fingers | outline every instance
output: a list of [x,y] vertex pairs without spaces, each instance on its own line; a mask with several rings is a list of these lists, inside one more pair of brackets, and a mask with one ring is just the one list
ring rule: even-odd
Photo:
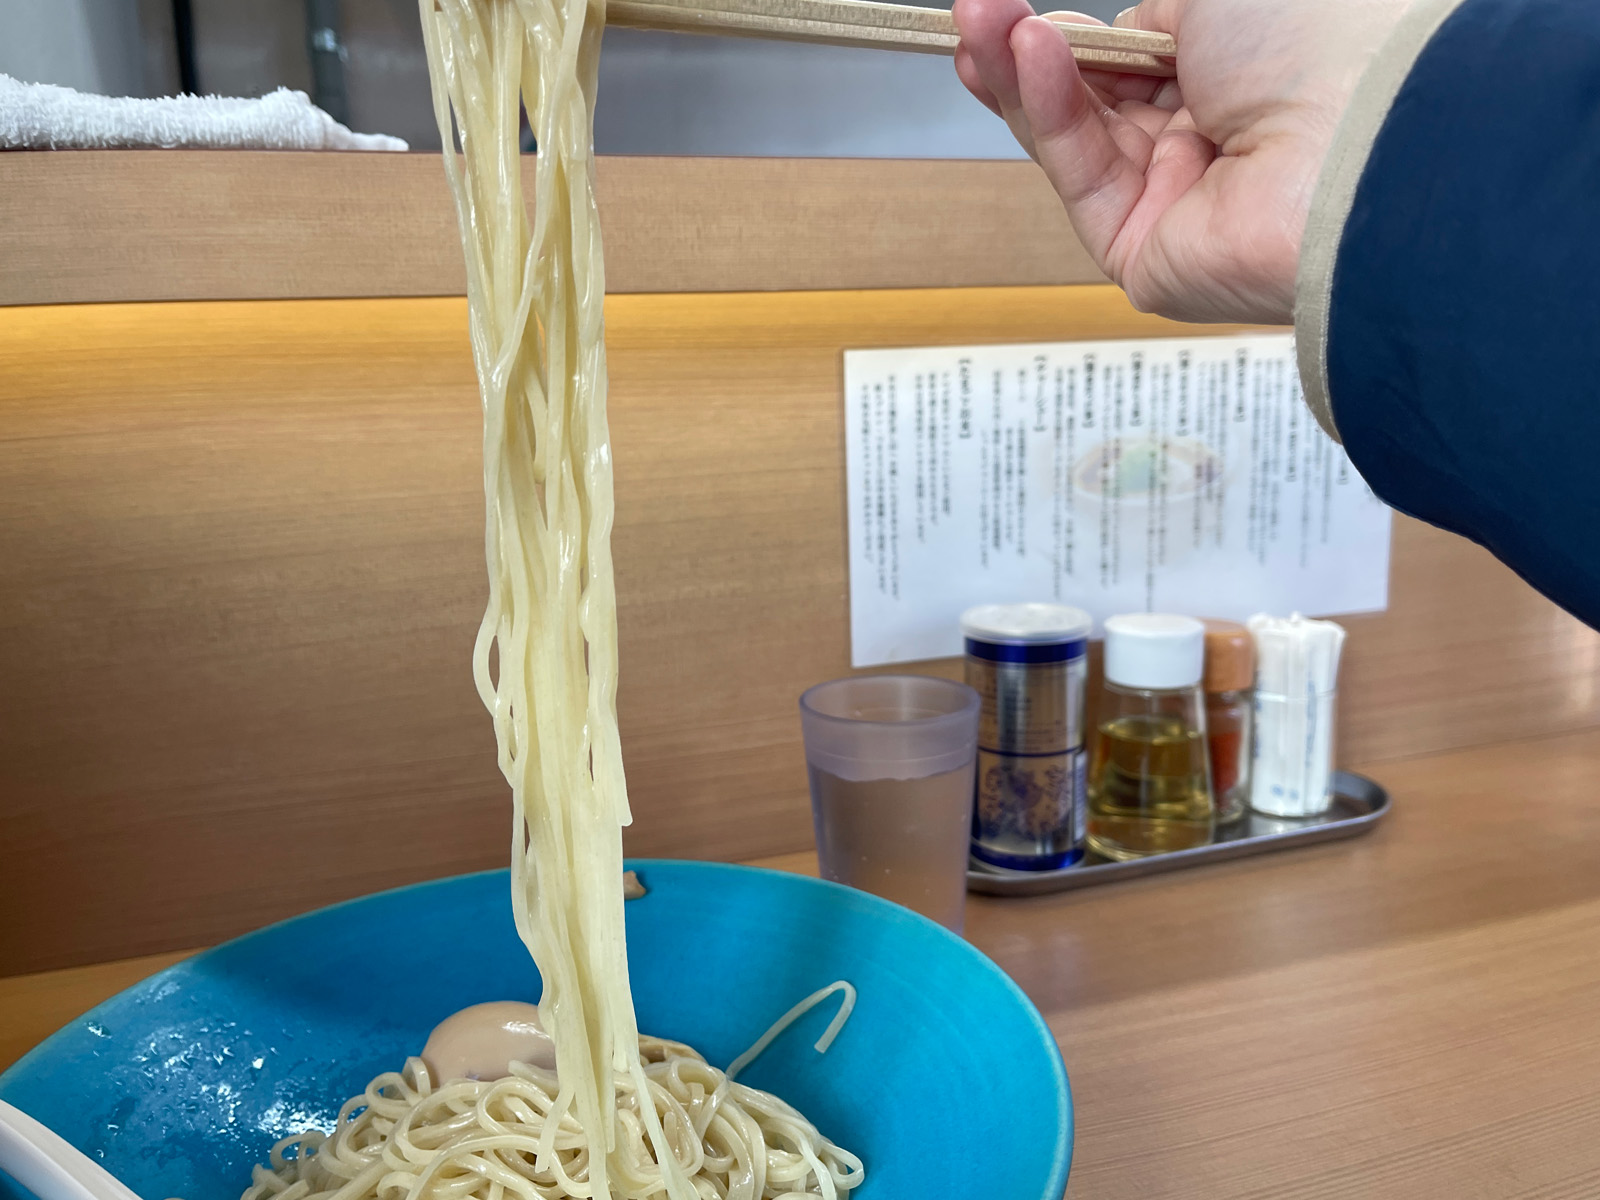
[[[1094,72],[1089,76],[1095,86],[1112,98],[1113,102],[1130,100],[1152,105],[1170,113],[1178,111],[1184,103],[1177,79],[1162,79]],[[1179,18],[1187,0],[1145,0],[1140,4],[1122,10],[1113,21],[1114,27],[1137,29],[1175,34]]]
[[1158,88],[1148,101],[1153,105],[1170,112],[1176,112],[1184,107],[1182,91],[1179,81],[1175,79],[1160,79]]
[[1142,2],[1119,13],[1113,22],[1113,27],[1139,29],[1176,35],[1182,13],[1188,0],[1142,0]]
[[1008,42],[1013,26],[1034,12],[1025,0],[956,0],[952,12],[971,71],[1004,116],[1020,106],[1017,88],[1016,65]]
[[[1181,101],[1165,97],[1165,92],[1175,92],[1175,87],[1168,87],[1174,81],[1102,70],[1090,70],[1083,71],[1084,79],[1112,105],[1119,101],[1134,100],[1144,103],[1154,103],[1170,112],[1181,106]],[[1049,13],[1051,20],[1064,20],[1070,23],[1104,26],[1104,22],[1080,13],[1063,11]],[[1134,27],[1128,24],[1137,9],[1129,7],[1117,16],[1115,24],[1125,27]]]
[[1196,185],[1217,156],[1215,146],[1191,127],[1179,128],[1180,122],[1175,122],[1155,145],[1146,177],[1145,199],[1152,213],[1160,214]]
[[[1016,23],[1034,12],[1025,0],[954,0],[953,15],[962,39],[955,52],[957,77],[978,100],[995,113],[1004,116],[1018,107],[1015,82],[1015,67],[1007,39]],[[1087,71],[1083,76],[1111,107],[1121,101],[1134,100],[1174,112],[1182,103],[1174,81],[1102,71]],[[1103,22],[1086,14],[1070,11],[1051,12],[1050,20],[1101,26]],[[1024,131],[1018,130],[1018,137],[1028,144]]]
[[959,79],[972,95],[997,116],[1003,116],[999,103],[982,79],[969,51],[962,44],[957,47],[955,54],[955,68]]
[[1108,105],[1117,116],[1131,123],[1153,140],[1168,128],[1173,119],[1173,113],[1165,108],[1136,101],[1122,101]]
[[1105,22],[1088,14],[1070,10],[1058,10],[1048,13],[1049,19],[1057,21],[1105,27]]
[[[1113,106],[1120,101],[1133,100],[1145,103],[1156,103],[1163,93],[1163,86],[1176,81],[1142,76],[1130,75],[1095,69],[1086,69],[1081,71],[1084,80],[1104,97],[1108,106]],[[1175,111],[1178,105],[1174,103],[1168,111]]]
[[1020,21],[1034,14],[1026,0],[956,0],[953,12],[961,38],[957,59],[957,74],[979,100],[1001,115],[1017,140],[1030,156],[1036,156],[1033,139],[1019,97],[1015,60],[1009,44],[1010,32]]
[[1035,154],[1063,200],[1085,246],[1103,265],[1120,230],[1139,199],[1144,186],[1143,169],[1153,146],[1150,136],[1130,121],[1118,119],[1101,107],[1079,75],[1069,44],[1048,20],[1030,17],[1015,23],[1009,38],[1012,74],[1017,98],[1033,139]]
[[[1158,140],[1147,172],[1145,193],[1121,234],[1127,246],[1143,248],[1130,256],[1118,279],[1137,308],[1183,320],[1217,320],[1238,297],[1224,281],[1205,283],[1206,271],[1196,265],[1206,258],[1205,238],[1194,236],[1209,224],[1204,217],[1197,226],[1196,213],[1207,209],[1203,199],[1196,209],[1195,198],[1205,188],[1203,178],[1217,156],[1214,145],[1191,128],[1175,128],[1184,122],[1174,119],[1173,127]],[[1174,236],[1171,217],[1188,205],[1188,215],[1175,226],[1188,232]]]

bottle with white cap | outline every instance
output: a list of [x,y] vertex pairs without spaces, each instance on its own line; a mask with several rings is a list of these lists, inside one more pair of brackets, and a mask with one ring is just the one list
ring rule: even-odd
[[1114,859],[1128,859],[1192,848],[1211,842],[1214,830],[1214,805],[1207,752],[1205,706],[1200,686],[1204,669],[1205,628],[1191,617],[1162,614],[1132,614],[1109,618],[1105,624],[1105,688],[1094,739],[1089,775],[1089,845],[1097,854]]

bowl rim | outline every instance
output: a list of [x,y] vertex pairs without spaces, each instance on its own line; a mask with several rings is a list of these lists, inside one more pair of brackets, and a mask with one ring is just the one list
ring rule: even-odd
[[[1059,1108],[1051,1175],[1041,1200],[1054,1200],[1065,1192],[1075,1143],[1075,1108],[1061,1050],[1040,1010],[1010,975],[982,950],[935,921],[882,897],[814,876],[746,864],[687,859],[626,857],[623,869],[638,872],[643,883],[650,869],[687,867],[699,872],[766,876],[782,880],[785,886],[814,887],[836,891],[895,923],[920,927],[943,941],[950,950],[973,959],[980,968],[997,976],[1025,1014],[1030,1029],[1049,1051],[1045,1056]],[[136,992],[159,987],[174,974],[192,969],[208,959],[238,952],[256,940],[326,915],[398,893],[419,893],[473,879],[509,875],[509,867],[499,867],[414,882],[359,895],[279,920],[206,948],[129,985],[64,1023],[0,1074],[0,1091],[26,1074],[48,1070],[55,1043],[106,1006]]]

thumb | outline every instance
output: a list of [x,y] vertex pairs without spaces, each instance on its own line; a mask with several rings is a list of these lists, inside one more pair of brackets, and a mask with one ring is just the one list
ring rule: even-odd
[[1084,83],[1065,37],[1048,19],[1033,17],[1018,22],[1009,35],[1020,104],[1033,140],[1035,156],[1063,201],[1078,235],[1097,262],[1104,266],[1116,239],[1142,195],[1154,142],[1134,124],[1108,110]]
[[1176,35],[1189,0],[1142,0],[1142,2],[1125,9],[1117,15],[1113,23],[1115,27],[1161,32]]

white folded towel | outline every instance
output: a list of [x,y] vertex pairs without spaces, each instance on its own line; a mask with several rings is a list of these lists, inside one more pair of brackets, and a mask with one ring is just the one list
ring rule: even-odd
[[316,150],[408,150],[407,142],[392,136],[356,134],[313,105],[305,93],[284,88],[257,99],[189,95],[146,99],[106,97],[48,84],[29,84],[0,73],[0,150],[157,148]]

